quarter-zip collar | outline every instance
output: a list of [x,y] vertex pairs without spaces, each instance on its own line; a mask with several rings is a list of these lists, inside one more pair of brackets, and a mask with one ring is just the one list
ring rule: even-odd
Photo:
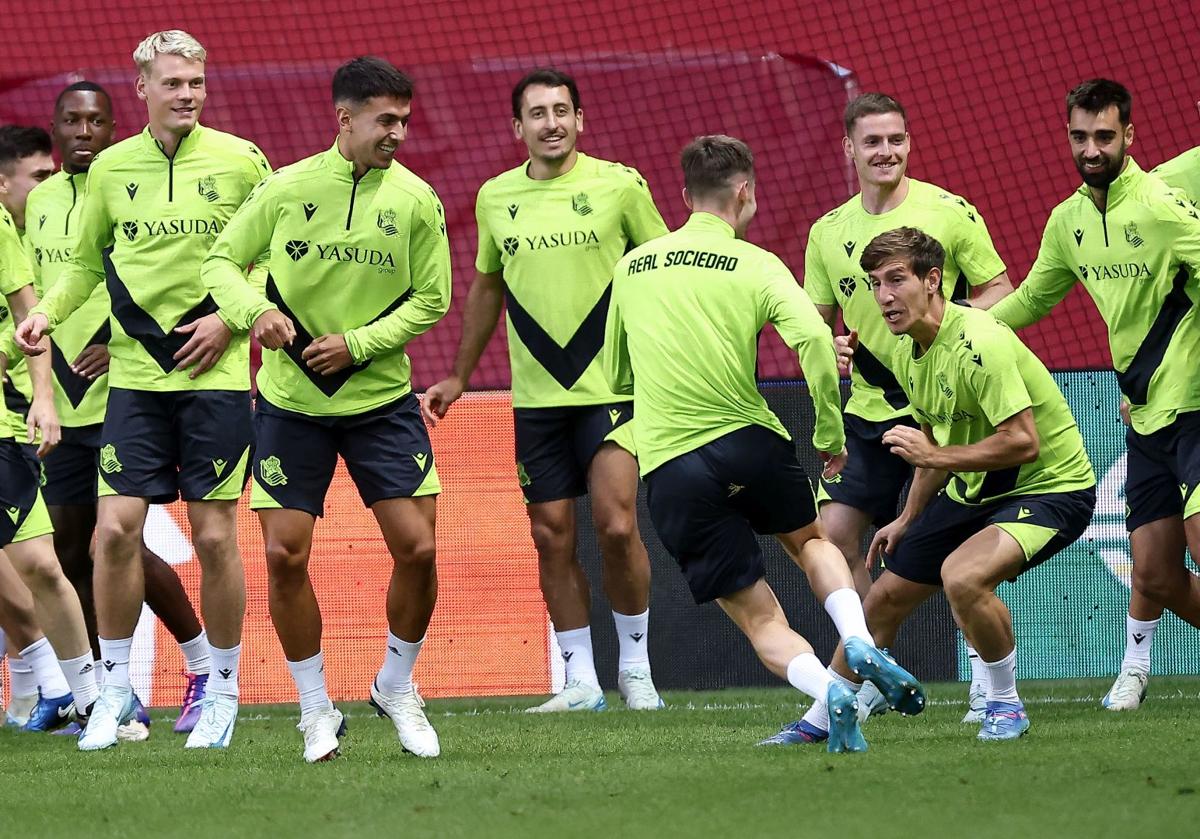
[[359,185],[372,183],[381,179],[387,170],[370,168],[358,178],[354,178],[354,163],[341,154],[336,138],[331,148],[325,153],[323,162],[327,169],[339,179],[348,182],[350,186],[345,225],[345,230],[350,230],[353,218],[357,189]]

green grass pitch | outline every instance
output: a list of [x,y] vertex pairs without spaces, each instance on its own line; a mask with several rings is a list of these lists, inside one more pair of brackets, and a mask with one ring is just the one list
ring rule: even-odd
[[1013,743],[977,743],[973,726],[961,725],[966,685],[933,684],[926,714],[908,720],[891,713],[865,725],[869,753],[831,756],[822,747],[754,748],[755,742],[798,714],[797,694],[785,688],[666,693],[667,711],[630,713],[611,695],[609,712],[535,716],[519,713],[528,703],[517,698],[431,701],[427,710],[442,739],[443,757],[427,762],[401,752],[389,721],[374,718],[365,704],[345,704],[350,730],[338,760],[313,766],[303,764],[294,706],[243,707],[232,748],[225,752],[185,752],[166,712],[156,712],[150,741],[96,754],[78,754],[72,740],[0,729],[0,836],[85,838],[114,836],[265,837],[385,836],[420,837],[859,837],[1192,837],[1200,835],[1200,679],[1196,678],[1154,678],[1147,703],[1137,713],[1108,713],[1097,705],[1107,681],[1027,682],[1020,686],[1032,720],[1031,734]]

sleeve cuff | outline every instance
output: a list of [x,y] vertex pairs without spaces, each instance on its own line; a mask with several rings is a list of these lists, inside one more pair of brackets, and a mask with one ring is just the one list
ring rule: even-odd
[[348,350],[354,362],[359,364],[367,360],[355,329],[347,332],[343,336]]

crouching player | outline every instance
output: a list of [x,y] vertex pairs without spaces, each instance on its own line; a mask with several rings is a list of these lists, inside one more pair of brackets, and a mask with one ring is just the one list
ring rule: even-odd
[[682,228],[639,247],[617,262],[605,344],[605,370],[615,393],[633,393],[636,409],[634,432],[652,520],[665,546],[678,561],[697,603],[715,600],[745,634],[768,669],[832,709],[828,751],[865,751],[854,694],[822,666],[807,641],[792,629],[764,576],[763,556],[754,533],[773,534],[803,571],[838,629],[853,669],[875,682],[893,707],[911,714],[921,711],[925,696],[914,678],[873,645],[850,571],[838,549],[823,536],[810,483],[786,431],[757,390],[754,374],[758,333],[768,321],[798,354],[816,406],[814,441],[832,476],[846,463],[837,372],[831,333],[781,260],[743,239],[756,210],[753,158],[746,144],[727,136],[700,137],[683,150],[684,197],[693,214]]

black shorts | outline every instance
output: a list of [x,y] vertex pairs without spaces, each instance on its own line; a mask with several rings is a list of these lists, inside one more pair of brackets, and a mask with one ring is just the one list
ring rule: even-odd
[[95,506],[97,502],[100,441],[102,434],[102,424],[98,423],[93,425],[62,428],[62,439],[59,445],[42,459],[44,480],[43,495],[47,504],[53,506],[67,506],[78,505]]
[[0,508],[0,548],[15,542],[52,532],[45,506],[39,491],[40,475],[41,468],[33,447],[20,444],[11,438],[0,440]]
[[1127,455],[1126,498],[1126,529],[1132,532],[1143,525],[1163,518],[1181,516],[1186,519],[1200,511],[1200,494],[1196,490],[1200,480],[1200,411],[1178,415],[1173,423],[1151,434],[1143,435],[1130,428],[1126,431]]
[[904,417],[878,422],[869,421],[847,413],[844,420],[848,458],[844,469],[832,479],[821,478],[818,494],[819,505],[831,500],[870,514],[874,526],[880,527],[893,521],[898,515],[900,499],[913,474],[913,467],[881,443],[883,433],[898,425],[919,427],[911,417]]
[[153,503],[169,503],[180,497],[187,501],[237,499],[244,488],[252,445],[250,399],[248,391],[209,390],[153,392],[111,387],[109,391],[106,413],[100,440],[100,482],[98,494],[147,498]]
[[513,408],[518,482],[528,503],[539,503],[578,497],[588,492],[588,470],[593,457],[604,442],[611,440],[632,453],[634,449],[630,427],[624,427],[633,418],[633,402],[628,401],[599,405],[543,408]]
[[395,402],[359,415],[314,417],[280,408],[259,397],[254,415],[255,447],[251,509],[295,509],[319,517],[323,515],[326,495],[340,454],[365,506],[369,507],[380,500],[433,495],[441,492],[431,445],[415,394],[409,394]]
[[697,604],[740,592],[764,576],[763,555],[755,535],[788,533],[810,525],[817,517],[812,484],[797,459],[794,444],[760,425],[749,425],[665,463],[646,475],[649,512],[664,546],[678,562]]
[[1094,488],[1065,492],[1010,497],[980,505],[967,505],[954,501],[943,492],[937,495],[911,526],[894,552],[885,557],[885,569],[913,583],[942,586],[941,571],[945,559],[966,541],[990,525],[997,525],[1019,543],[1026,557],[1021,573],[1045,561],[1079,538],[1091,522],[1096,497]]

